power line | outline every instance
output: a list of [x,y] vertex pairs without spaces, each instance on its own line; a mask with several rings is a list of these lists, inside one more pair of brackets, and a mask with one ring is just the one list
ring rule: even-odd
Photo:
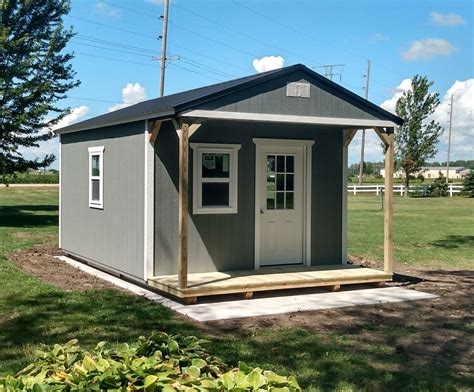
[[124,103],[122,102],[114,101],[101,99],[87,98],[83,97],[67,96],[68,99],[73,99],[91,101],[101,102],[118,104]]
[[294,52],[284,48],[282,48],[271,43],[257,39],[250,35],[233,28],[202,15],[194,11],[188,9],[178,4],[174,4],[174,6],[183,10],[208,22],[212,23],[233,33],[244,37],[255,42],[259,43],[290,54],[296,55],[297,57],[304,58],[301,54]]

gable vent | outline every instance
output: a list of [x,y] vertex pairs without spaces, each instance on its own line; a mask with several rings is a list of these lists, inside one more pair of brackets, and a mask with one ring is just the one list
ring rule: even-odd
[[286,95],[286,96],[291,97],[295,97],[310,98],[310,85],[309,83],[299,82],[292,82],[287,84]]

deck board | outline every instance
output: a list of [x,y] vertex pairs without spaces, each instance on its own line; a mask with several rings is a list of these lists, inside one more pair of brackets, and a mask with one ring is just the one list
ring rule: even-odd
[[384,282],[392,279],[392,275],[375,269],[346,265],[327,265],[315,267],[292,267],[264,268],[257,270],[198,273],[188,275],[188,287],[184,290],[179,289],[178,275],[157,276],[149,279],[148,284],[157,289],[181,298],[262,291],[301,288],[347,284]]

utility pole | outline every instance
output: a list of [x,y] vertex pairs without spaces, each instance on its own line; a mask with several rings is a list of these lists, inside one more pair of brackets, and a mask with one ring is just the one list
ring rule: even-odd
[[[359,170],[359,185],[363,184],[362,183],[362,179],[364,170],[363,165],[364,167],[364,160],[365,138],[365,129],[362,130],[361,150],[361,154]],[[368,99],[369,88],[370,70],[371,64],[370,60],[368,60],[367,71],[365,76],[366,80],[365,87],[365,99]]]
[[450,160],[451,140],[452,129],[453,109],[454,109],[453,104],[453,98],[454,94],[451,95],[450,112],[449,126],[448,137],[448,147],[447,156],[446,177],[446,182],[448,185],[449,181],[449,174]]
[[166,64],[167,36],[168,17],[169,9],[169,0],[164,0],[164,7],[163,22],[162,37],[161,35],[162,41],[161,62],[160,67],[161,65],[160,86],[160,98],[164,95],[165,71]]

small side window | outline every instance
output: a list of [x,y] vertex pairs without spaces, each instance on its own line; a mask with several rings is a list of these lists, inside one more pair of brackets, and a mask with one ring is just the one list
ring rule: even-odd
[[191,147],[194,155],[193,164],[193,174],[194,178],[193,193],[193,214],[216,214],[237,213],[237,186],[238,172],[237,153],[241,145],[211,144],[191,143]]
[[103,209],[103,163],[104,149],[103,145],[98,147],[91,147],[88,149],[89,153],[89,207]]

